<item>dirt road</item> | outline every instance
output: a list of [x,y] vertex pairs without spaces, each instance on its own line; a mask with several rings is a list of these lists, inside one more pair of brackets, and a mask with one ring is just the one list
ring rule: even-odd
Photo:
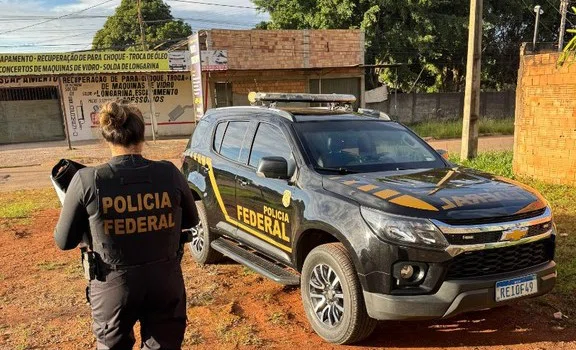
[[[109,157],[109,152],[105,145],[102,141],[94,141],[78,142],[74,144],[73,150],[69,150],[66,141],[11,145],[0,145],[0,192],[4,192],[22,189],[42,188],[51,186],[49,178],[49,173],[52,167],[59,159],[66,158],[75,160],[85,164],[97,164],[105,162]],[[151,159],[168,159],[180,166],[180,157],[188,141],[185,137],[180,139],[161,140],[154,142],[148,141],[143,154]],[[480,151],[497,150],[511,150],[513,145],[513,137],[509,136],[481,137],[479,144]],[[428,141],[435,149],[443,149],[453,153],[460,153],[460,139],[452,140],[432,140]]]
[[[576,349],[576,328],[568,323],[554,320],[552,315],[555,310],[545,300],[535,300],[494,310],[473,313],[447,320],[432,322],[381,322],[372,337],[355,347],[339,347],[324,343],[311,331],[300,303],[299,289],[283,287],[267,280],[245,268],[231,262],[199,268],[187,255],[183,262],[188,299],[188,326],[183,349],[224,349],[247,348],[300,349],[371,349],[375,348],[396,349],[462,349],[489,350],[504,349],[523,350],[552,349],[556,350]],[[84,282],[81,276],[77,251],[61,252],[54,247],[51,231],[57,221],[58,209],[49,209],[37,213],[33,218],[24,222],[0,218],[0,349],[86,349],[95,347],[91,331],[89,310],[84,301]]]

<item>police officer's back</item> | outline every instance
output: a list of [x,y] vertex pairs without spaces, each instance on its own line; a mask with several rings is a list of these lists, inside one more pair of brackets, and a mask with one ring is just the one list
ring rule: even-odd
[[101,108],[100,117],[102,134],[110,146],[113,156],[109,162],[101,166],[81,169],[74,177],[68,188],[55,234],[56,243],[62,249],[73,249],[81,243],[87,247],[83,258],[89,280],[89,294],[94,322],[93,327],[99,349],[130,349],[134,342],[132,328],[138,319],[141,323],[143,349],[180,349],[186,324],[185,293],[179,258],[182,228],[190,228],[198,223],[194,200],[185,180],[175,166],[168,162],[147,160],[141,156],[144,137],[144,122],[140,111],[134,107],[115,103],[108,103]]

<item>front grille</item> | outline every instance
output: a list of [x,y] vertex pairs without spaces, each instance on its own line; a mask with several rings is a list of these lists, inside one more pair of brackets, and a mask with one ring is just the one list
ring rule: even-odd
[[554,244],[553,237],[545,240],[519,245],[495,249],[467,252],[461,254],[455,257],[450,264],[447,275],[447,279],[458,279],[480,277],[496,274],[511,272],[535,266],[552,260],[554,256]]
[[445,219],[441,221],[449,225],[474,225],[487,224],[500,223],[528,219],[542,215],[546,211],[546,207],[538,210],[525,213],[506,216],[494,217],[479,218],[471,219]]
[[451,244],[456,245],[463,245],[480,244],[497,242],[501,239],[502,235],[502,231],[494,231],[492,232],[481,232],[466,234],[446,234],[447,241]]
[[[446,234],[445,236],[448,242],[453,245],[464,245],[479,244],[494,243],[499,241],[502,237],[503,231],[492,231],[490,232],[478,232],[463,234]],[[549,231],[552,227],[551,221],[548,222],[531,226],[529,228],[527,233],[526,238],[540,235],[545,233]]]

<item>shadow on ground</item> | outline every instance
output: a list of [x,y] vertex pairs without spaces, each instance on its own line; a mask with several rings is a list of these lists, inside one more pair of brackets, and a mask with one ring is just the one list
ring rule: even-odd
[[517,305],[470,313],[445,320],[435,321],[403,322],[381,322],[372,336],[360,346],[394,348],[433,347],[443,348],[460,347],[502,346],[545,342],[570,342],[576,340],[576,329],[553,319],[553,308],[545,307],[548,319],[545,314],[538,315],[531,311],[534,306],[528,306],[526,302]]

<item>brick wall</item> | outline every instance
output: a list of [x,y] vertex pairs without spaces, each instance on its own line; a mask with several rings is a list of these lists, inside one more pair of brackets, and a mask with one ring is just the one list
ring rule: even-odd
[[559,54],[521,55],[516,101],[516,109],[513,168],[516,174],[534,177],[550,183],[568,184],[576,186],[576,64],[566,65],[560,69],[555,66]]
[[[311,79],[354,78],[361,79],[364,72],[363,68],[359,67],[346,67],[344,68],[314,69],[272,70],[265,70],[223,71],[211,72],[209,79],[211,86],[208,90],[214,90],[214,83],[231,83],[233,98],[233,105],[237,106],[250,104],[247,99],[248,93],[252,91],[271,92],[301,93],[310,92],[309,83]],[[208,107],[212,107],[211,100]]]
[[230,70],[278,69],[319,68],[356,66],[364,63],[364,33],[360,30],[226,30],[214,29],[207,32],[207,50],[224,49],[228,51],[228,65]]

